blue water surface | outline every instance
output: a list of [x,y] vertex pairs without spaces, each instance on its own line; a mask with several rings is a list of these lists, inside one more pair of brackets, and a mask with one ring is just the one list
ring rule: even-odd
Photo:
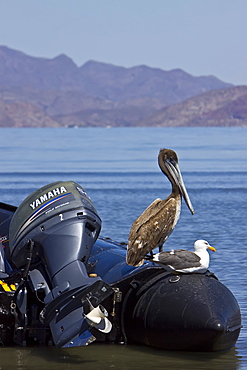
[[[7,363],[8,356],[21,365],[20,369],[36,366],[32,364],[39,362],[40,368],[44,368],[79,369],[83,363],[87,369],[107,369],[111,367],[118,369],[138,368],[207,369],[247,369],[247,221],[247,128],[130,128],[30,129],[24,128],[18,129],[0,128],[0,186],[1,202],[9,203],[18,206],[31,192],[48,183],[60,180],[72,180],[81,184],[88,192],[102,220],[101,236],[106,236],[118,241],[126,241],[132,222],[156,198],[165,198],[171,191],[170,183],[160,170],[157,163],[158,152],[162,148],[171,148],[177,152],[184,181],[196,212],[192,217],[184,202],[179,223],[165,245],[167,250],[177,248],[193,249],[193,244],[196,239],[207,239],[218,251],[211,255],[210,269],[234,294],[240,305],[243,321],[243,328],[236,346],[229,351],[219,354],[177,354],[134,346],[118,346],[92,345],[86,348],[74,349],[65,353],[54,348],[44,349],[1,349],[0,357]],[[96,347],[98,355],[95,361],[94,352]]]

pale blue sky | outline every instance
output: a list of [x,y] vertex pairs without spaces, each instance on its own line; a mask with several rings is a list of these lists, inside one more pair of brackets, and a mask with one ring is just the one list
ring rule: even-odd
[[63,53],[72,58],[79,67],[89,59],[121,66],[128,67],[139,65],[146,65],[167,70],[180,68],[195,76],[204,75],[213,75],[224,81],[238,85],[247,84],[247,49],[246,45],[247,25],[247,0],[0,0],[0,44],[23,52],[32,56],[51,58]]

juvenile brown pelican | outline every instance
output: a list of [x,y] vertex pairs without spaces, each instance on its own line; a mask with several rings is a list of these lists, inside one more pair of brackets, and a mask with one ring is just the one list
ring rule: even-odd
[[202,273],[206,272],[209,266],[209,262],[210,258],[207,249],[216,252],[216,250],[214,247],[210,246],[208,242],[204,240],[197,240],[194,244],[194,252],[186,250],[181,249],[177,250],[173,250],[169,252],[162,252],[158,253],[151,257],[147,257],[147,259],[160,264],[165,265],[177,272],[188,273],[196,272],[198,273]]
[[172,185],[172,192],[165,200],[157,199],[152,202],[147,208],[134,222],[130,230],[127,250],[126,263],[130,265],[136,266],[143,265],[146,254],[158,247],[162,252],[162,247],[166,240],[172,232],[177,223],[180,215],[181,203],[182,197],[183,197],[192,214],[194,214],[194,210],[186,190],[178,164],[178,159],[177,155],[173,150],[167,149],[161,149],[158,158],[158,163],[162,172],[168,177]]

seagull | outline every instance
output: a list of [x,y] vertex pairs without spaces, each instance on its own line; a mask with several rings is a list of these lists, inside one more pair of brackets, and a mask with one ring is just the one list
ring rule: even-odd
[[158,253],[152,256],[147,256],[146,258],[151,261],[159,264],[168,267],[176,272],[187,273],[192,273],[194,272],[199,273],[203,273],[207,271],[209,266],[209,262],[210,258],[207,249],[208,249],[216,253],[216,249],[210,245],[207,241],[203,240],[197,240],[194,244],[194,252],[182,249],[175,250],[163,252]]
[[182,198],[183,197],[191,213],[194,214],[194,210],[186,190],[178,164],[178,158],[176,153],[170,149],[161,149],[158,158],[158,163],[161,170],[167,177],[170,181],[172,186],[172,193],[164,200],[159,198],[153,201],[135,221],[132,226],[129,234],[127,250],[126,263],[135,266],[139,266],[143,264],[148,253],[152,254],[152,250],[158,247],[161,253],[163,245],[174,229],[178,221],[180,214]]

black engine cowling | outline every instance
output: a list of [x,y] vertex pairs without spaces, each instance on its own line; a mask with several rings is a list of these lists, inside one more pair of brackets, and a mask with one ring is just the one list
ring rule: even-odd
[[92,202],[83,188],[74,182],[69,181],[65,182],[56,182],[45,186],[34,192],[23,201],[16,211],[11,221],[9,235],[10,240],[9,247],[9,251],[11,259],[18,268],[22,267],[26,264],[27,252],[25,247],[29,239],[34,240],[35,244],[40,247],[39,258],[43,258],[48,265],[50,277],[53,278],[55,273],[63,266],[74,260],[80,260],[87,261],[93,245],[99,234],[101,227],[101,221]]
[[29,274],[35,290],[39,286],[43,286],[45,291],[45,308],[42,314],[42,321],[50,325],[55,344],[61,347],[66,346],[76,338],[81,345],[91,339],[88,322],[85,318],[92,308],[97,306],[112,293],[112,289],[97,276],[89,277],[85,265],[91,252],[92,247],[98,236],[101,228],[101,221],[92,202],[84,189],[75,182],[68,181],[66,182],[56,182],[43,187],[33,193],[23,201],[14,214],[10,224],[9,234],[8,259],[19,269],[30,270]]

